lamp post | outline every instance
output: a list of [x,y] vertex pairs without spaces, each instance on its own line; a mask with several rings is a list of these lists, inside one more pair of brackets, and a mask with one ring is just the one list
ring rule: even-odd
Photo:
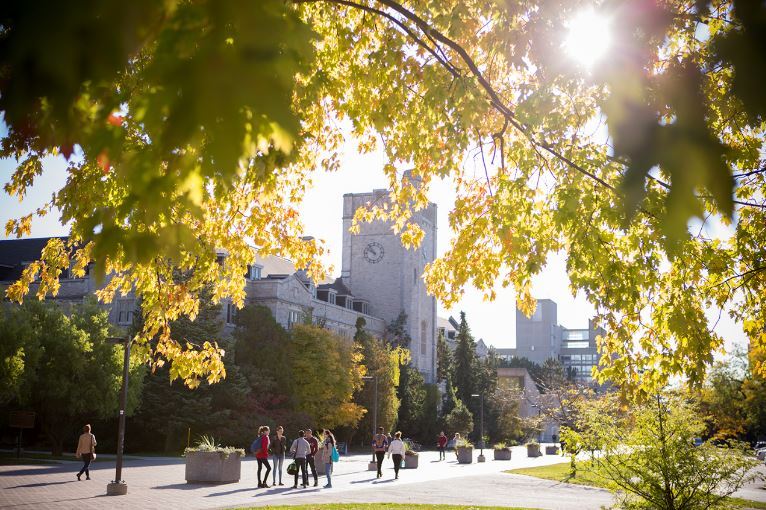
[[131,341],[129,337],[121,338],[110,337],[106,340],[111,343],[120,344],[124,345],[123,379],[120,400],[119,420],[118,429],[118,437],[115,479],[107,485],[107,495],[123,495],[127,494],[127,485],[122,478],[122,471],[124,440],[125,426],[125,417],[127,401],[128,380],[129,376],[130,345]]
[[484,437],[483,430],[484,432],[483,424],[484,426],[483,419],[483,393],[481,394],[472,394],[471,397],[480,398],[480,454],[476,461],[480,463],[485,462],[485,458],[483,454],[484,442]]
[[[363,376],[362,379],[367,381],[372,380],[374,381],[373,406],[373,419],[372,436],[374,437],[376,433],[377,429],[377,421],[378,399],[378,381],[377,374],[373,376]],[[373,451],[372,458],[373,462],[375,462],[375,456]]]

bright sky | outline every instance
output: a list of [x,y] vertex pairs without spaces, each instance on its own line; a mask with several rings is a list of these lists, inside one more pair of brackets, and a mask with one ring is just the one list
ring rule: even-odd
[[[334,266],[336,276],[340,272],[342,241],[342,197],[344,193],[370,191],[377,188],[387,188],[387,182],[382,170],[385,159],[381,153],[359,155],[354,148],[354,144],[348,143],[345,149],[345,157],[340,170],[334,173],[318,175],[301,208],[306,234],[325,240],[330,252],[325,262]],[[468,287],[460,303],[449,310],[440,305],[439,316],[458,316],[461,310],[465,311],[475,337],[497,347],[515,347],[515,293],[513,289],[498,288],[495,302],[485,302],[480,292]],[[573,296],[570,290],[563,255],[550,255],[547,265],[541,274],[533,280],[533,297],[553,299],[558,305],[558,323],[569,328],[586,328],[594,310],[582,294]],[[610,38],[609,21],[589,9],[572,19],[562,47],[569,56],[589,68],[607,51]],[[5,225],[7,220],[31,212],[64,183],[66,178],[66,164],[63,158],[50,158],[45,163],[44,172],[22,205],[0,192],[0,225]],[[432,186],[430,200],[438,205],[438,254],[444,253],[453,234],[448,228],[447,215],[454,202],[454,193],[450,181],[441,181]],[[724,313],[719,318],[719,311],[710,309],[707,314],[712,325],[718,319],[717,330],[730,346],[732,342],[745,343],[745,337],[740,325],[736,324]],[[46,218],[33,220],[33,237],[42,237],[68,234],[67,229],[60,224],[56,215],[50,215]],[[0,181],[7,182],[14,167],[14,162],[0,160]],[[0,136],[5,136],[5,127],[0,121]]]
[[[342,166],[338,172],[317,175],[313,188],[309,191],[301,208],[306,234],[326,240],[330,253],[326,262],[333,265],[337,276],[340,272],[342,241],[342,197],[344,193],[369,191],[376,188],[387,188],[387,182],[382,170],[384,158],[380,153],[359,155],[352,144],[347,144]],[[457,318],[461,310],[465,311],[475,337],[497,347],[515,347],[515,293],[512,288],[504,289],[498,287],[495,302],[485,302],[480,292],[468,287],[460,303],[450,310],[439,305],[439,316],[447,317],[451,314]],[[562,255],[552,255],[544,271],[534,280],[533,295],[538,298],[550,298],[558,304],[558,322],[567,328],[586,328],[594,310],[582,294],[572,297],[565,269],[565,261]],[[0,193],[0,225],[5,225],[7,220],[31,212],[66,182],[66,164],[62,157],[45,160],[44,171],[22,205],[4,193]],[[454,200],[454,192],[448,180],[435,183],[429,197],[438,207],[438,254],[445,252],[453,233],[449,231],[447,217]],[[67,229],[59,223],[57,214],[33,220],[33,237],[43,237],[68,234]],[[724,314],[717,328],[728,342],[744,342],[744,335],[739,325],[735,324]],[[7,182],[15,166],[13,161],[0,161],[0,181]],[[711,310],[709,315],[714,322],[719,313]]]

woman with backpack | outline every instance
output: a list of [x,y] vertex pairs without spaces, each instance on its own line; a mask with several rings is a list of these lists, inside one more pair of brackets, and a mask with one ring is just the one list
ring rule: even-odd
[[277,486],[277,472],[279,475],[279,481],[278,485],[284,485],[282,479],[282,470],[287,448],[287,440],[283,433],[284,429],[281,425],[276,427],[276,433],[273,439],[270,443],[273,462],[273,481],[272,486]]
[[336,445],[336,441],[333,435],[329,429],[324,429],[323,454],[323,459],[325,466],[325,472],[327,479],[327,484],[323,487],[328,488],[332,488],[332,480],[331,478],[333,470],[333,464],[336,460],[338,456]]
[[[253,444],[251,448],[254,452],[257,460],[258,466],[257,476],[258,480],[258,488],[269,488],[267,483],[268,477],[271,471],[271,467],[268,461],[269,453],[269,446],[270,442],[269,437],[269,427],[264,425],[259,428],[259,436]],[[265,466],[265,475],[262,482],[261,479],[261,474],[263,466]]]
[[308,482],[308,478],[306,468],[306,458],[310,451],[310,446],[304,437],[306,432],[303,430],[299,430],[298,437],[293,442],[290,449],[290,452],[293,456],[296,465],[296,469],[294,475],[294,484],[293,488],[297,488],[299,473],[302,473],[302,487],[306,489]]
[[382,465],[388,446],[388,440],[383,427],[378,427],[378,433],[373,437],[372,448],[376,459],[377,467],[377,478],[382,478]]

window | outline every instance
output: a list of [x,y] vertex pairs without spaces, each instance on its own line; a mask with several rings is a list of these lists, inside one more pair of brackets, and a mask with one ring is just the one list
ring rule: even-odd
[[257,265],[248,265],[247,268],[246,278],[253,280],[257,280],[261,279],[261,275],[262,267]]
[[226,308],[226,324],[235,324],[236,320],[236,316],[237,310],[233,303],[227,303]]
[[588,348],[589,346],[589,342],[587,341],[577,341],[573,342],[572,341],[564,343],[564,348],[573,349],[584,348]]
[[301,319],[301,312],[299,311],[293,310],[289,310],[288,313],[288,329],[289,329],[295,324],[296,324],[300,323]]
[[329,292],[329,303],[332,304],[336,304],[336,293],[332,292]]
[[531,351],[534,351],[535,350],[535,346],[533,345],[531,345],[530,348]]
[[422,322],[421,320],[420,345],[420,351],[421,355],[426,355],[427,349],[427,323],[424,319]]
[[121,299],[116,301],[117,315],[117,325],[131,325],[133,321],[135,307],[135,303],[133,299]]
[[588,330],[564,330],[563,335],[563,340],[589,340],[589,334]]
[[417,276],[417,268],[413,268],[413,284],[416,285],[417,285],[418,281]]

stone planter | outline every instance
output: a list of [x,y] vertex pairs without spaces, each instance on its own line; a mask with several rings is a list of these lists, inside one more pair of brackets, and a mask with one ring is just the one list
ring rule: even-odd
[[538,444],[529,444],[525,447],[527,447],[527,456],[530,457],[537,457],[543,455],[541,454],[540,445]]
[[[315,458],[315,463],[316,471],[318,475],[324,475],[325,473],[325,465],[323,459],[320,455],[316,455]],[[310,476],[310,468],[309,467],[307,471]]]
[[407,469],[414,469],[418,468],[419,456],[417,455],[405,455],[404,458],[404,468]]
[[512,453],[510,448],[503,448],[501,449],[495,449],[493,450],[494,454],[494,460],[511,460],[511,457]]
[[188,483],[234,483],[240,481],[241,471],[241,458],[239,454],[233,453],[228,455],[218,452],[186,452],[185,478]]
[[458,463],[463,464],[471,464],[473,461],[473,447],[457,447],[457,455]]
[[554,446],[546,446],[545,449],[545,454],[548,455],[558,455],[559,451],[558,447]]

